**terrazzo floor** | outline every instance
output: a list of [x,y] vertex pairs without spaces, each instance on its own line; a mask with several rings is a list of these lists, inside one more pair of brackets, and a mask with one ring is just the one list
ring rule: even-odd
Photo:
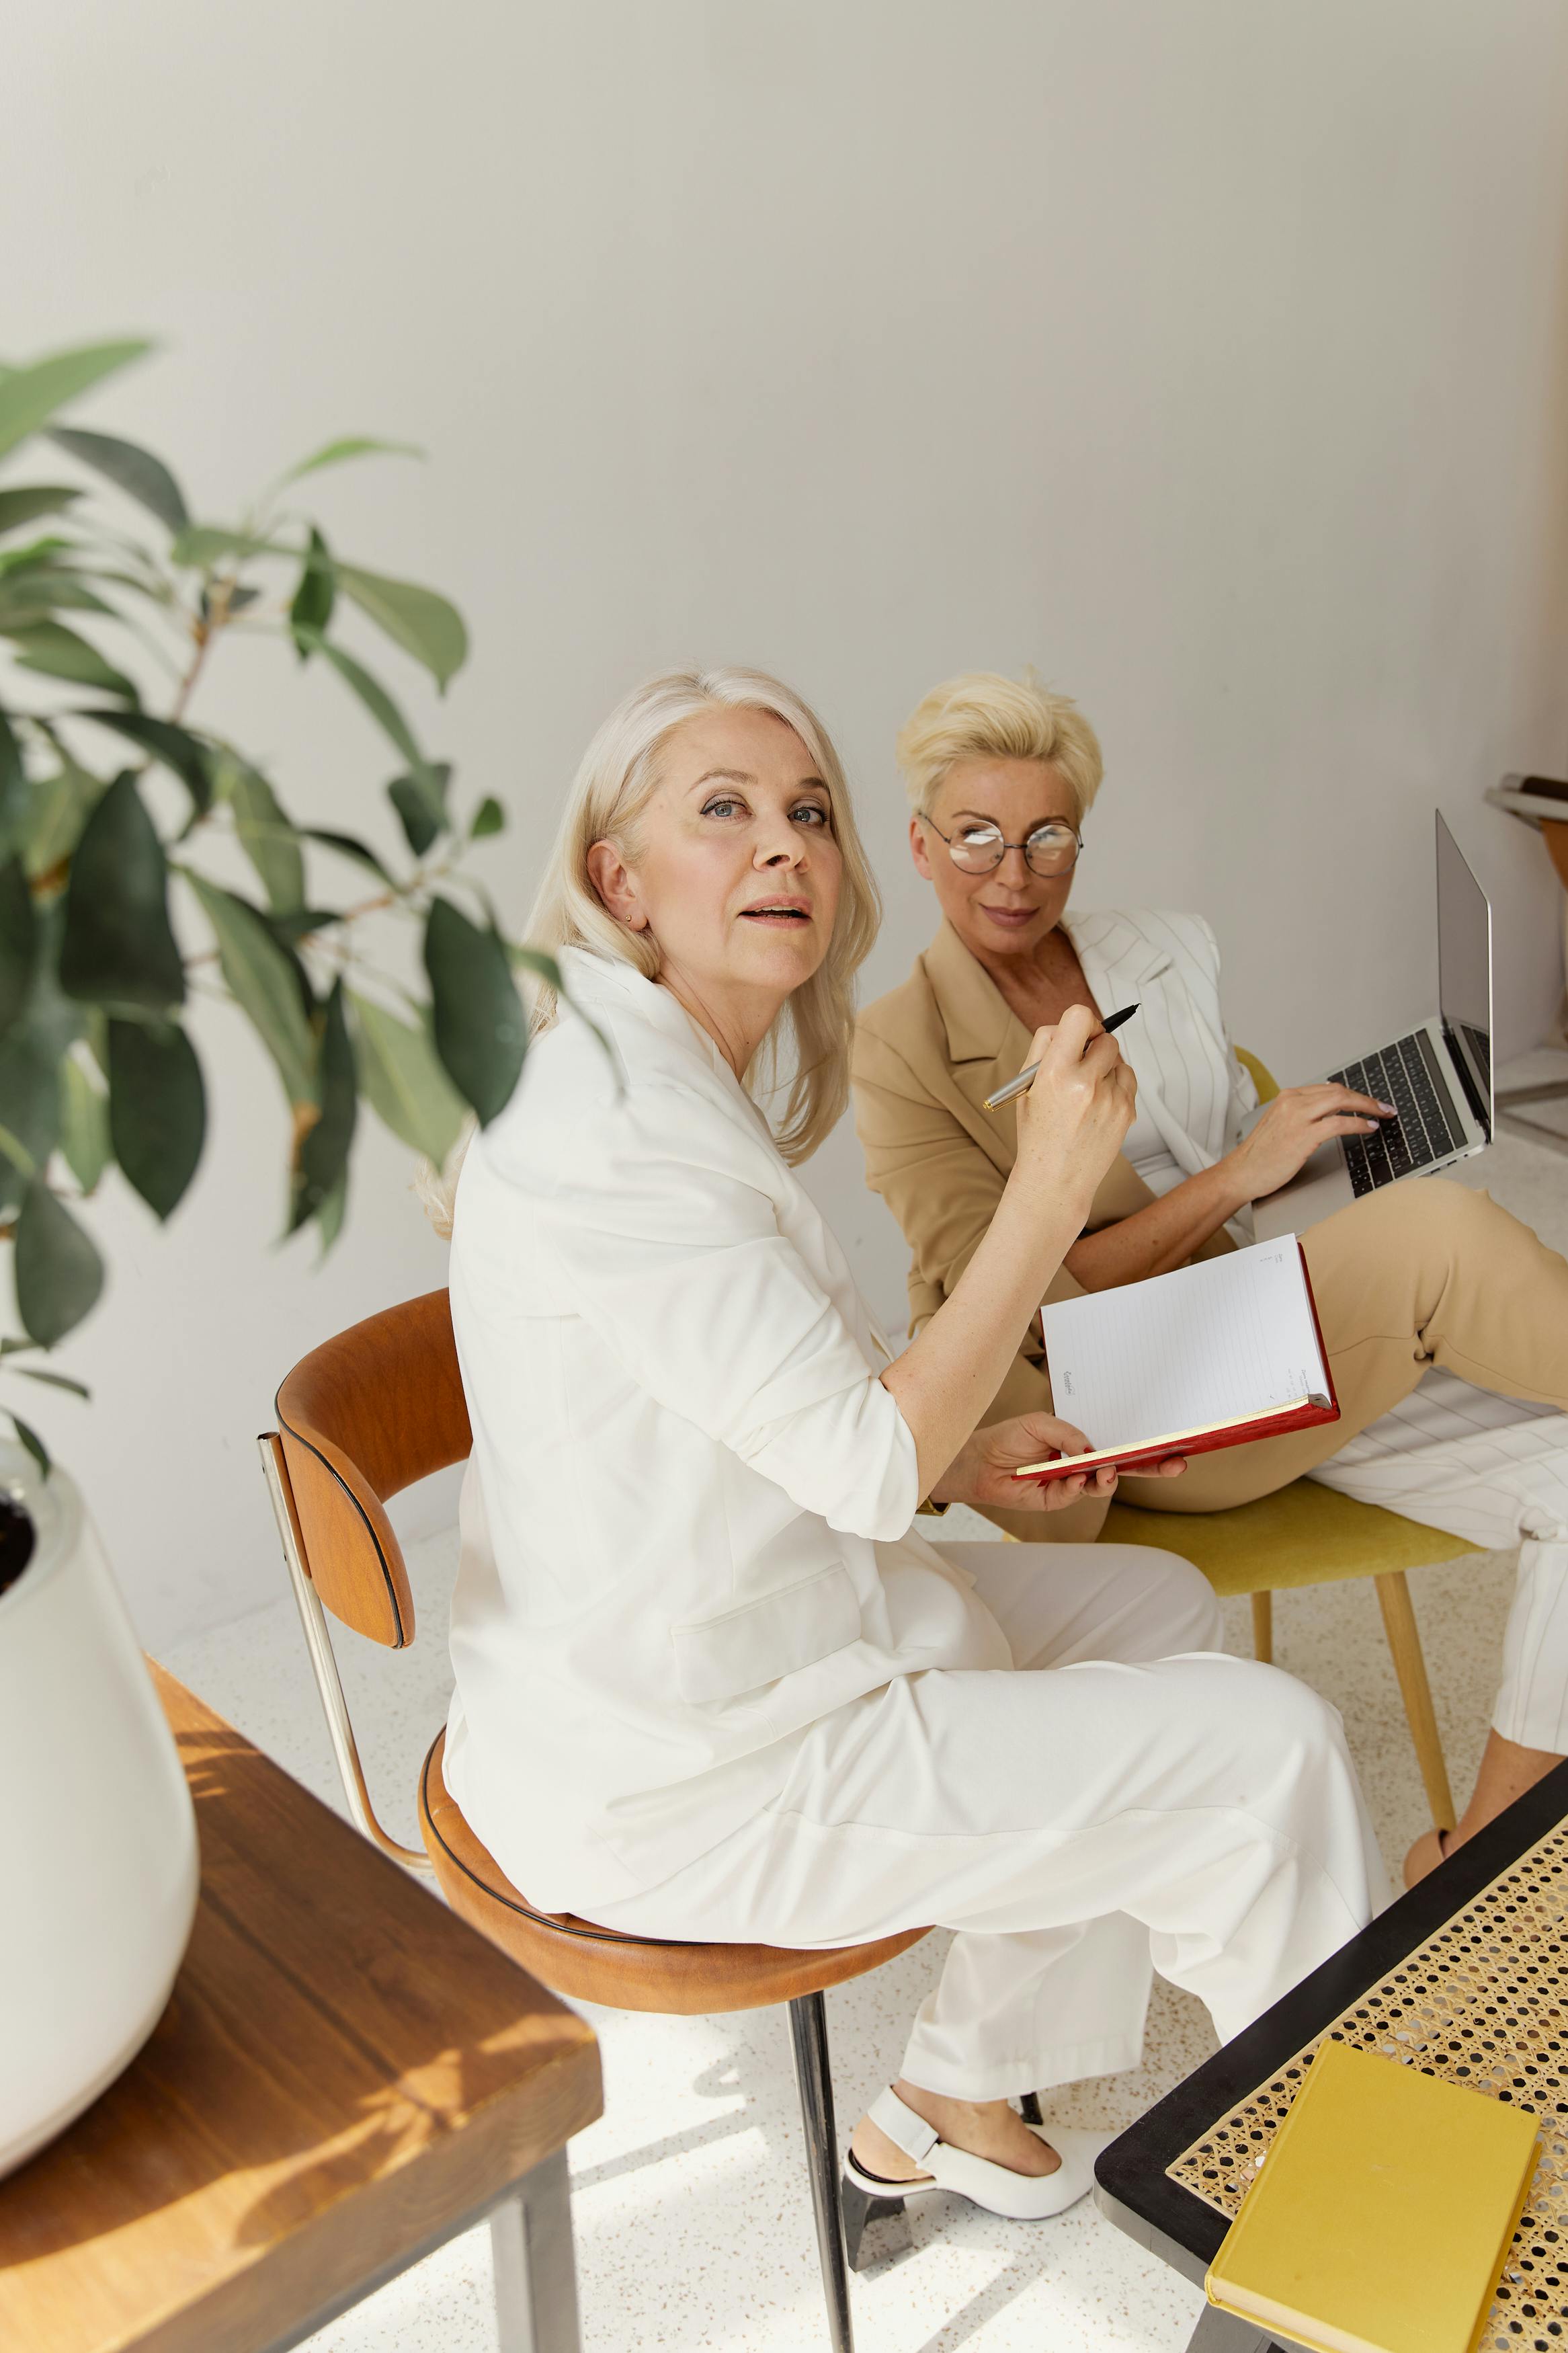
[[[804,2353],[825,2343],[817,2269],[785,2023],[777,2011],[681,2020],[590,2010],[604,2049],[606,2114],[572,2146],[584,2343],[589,2353],[658,2348]],[[914,2253],[854,2283],[859,2353],[1101,2353],[1101,2348],[1173,2353],[1188,2343],[1200,2294],[1135,2248],[1085,2201],[1066,2217],[1031,2230],[937,2196],[913,2209]],[[1426,1823],[1420,1785],[1370,1584],[1308,1589],[1277,1604],[1277,1659],[1339,1704],[1391,1866]],[[448,1683],[443,1630],[456,1537],[429,1537],[410,1554],[420,1631],[412,1651],[392,1655],[344,1635],[338,1651],[369,1774],[390,1829],[416,1844],[412,1794],[417,1762],[444,1714]],[[292,1601],[285,1590],[272,1606],[171,1652],[172,1670],[329,1802],[342,1804]],[[1490,1555],[1414,1573],[1411,1580],[1455,1790],[1468,1792],[1495,1688],[1512,1557]],[[489,2236],[481,2230],[454,2242],[310,2340],[311,2353],[493,2353]],[[946,1939],[935,1935],[879,1973],[827,1996],[841,2134],[893,2072],[909,2019],[938,1971]],[[1141,2069],[1052,2096],[1046,2113],[1063,2122],[1123,2127],[1209,2053],[1214,2036],[1198,2004],[1157,1982]],[[1461,1179],[1486,1187],[1557,1248],[1568,1251],[1568,1156],[1507,1136]],[[1507,1075],[1520,1084],[1568,1071],[1568,1056],[1535,1055]],[[1227,1647],[1250,1652],[1247,1603],[1227,1604]],[[988,1525],[954,1513],[942,1530],[956,1539],[993,1535]]]

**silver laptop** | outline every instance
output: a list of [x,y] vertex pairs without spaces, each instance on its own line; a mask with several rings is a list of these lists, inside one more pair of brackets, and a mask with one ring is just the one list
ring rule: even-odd
[[1397,1117],[1384,1122],[1375,1135],[1334,1138],[1311,1156],[1295,1179],[1255,1207],[1255,1230],[1259,1240],[1303,1229],[1360,1197],[1406,1176],[1429,1174],[1488,1148],[1493,1134],[1491,918],[1489,904],[1440,813],[1436,818],[1439,1014],[1406,1034],[1325,1074],[1330,1079],[1396,1106]]

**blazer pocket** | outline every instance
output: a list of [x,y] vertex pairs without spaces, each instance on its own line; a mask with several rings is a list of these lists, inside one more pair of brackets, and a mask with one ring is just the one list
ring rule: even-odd
[[678,1689],[685,1701],[700,1704],[740,1696],[807,1666],[860,1639],[859,1607],[852,1577],[839,1562],[790,1587],[716,1618],[671,1628]]

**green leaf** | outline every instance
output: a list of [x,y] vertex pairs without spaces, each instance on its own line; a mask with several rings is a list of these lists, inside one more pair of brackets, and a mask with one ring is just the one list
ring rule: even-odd
[[316,633],[309,630],[295,633],[328,658],[415,770],[428,776],[434,773],[396,704],[377,681],[351,656]]
[[5,714],[0,711],[0,854],[18,838],[30,811],[30,794],[19,744]]
[[0,379],[0,455],[47,423],[55,412],[112,373],[144,354],[152,347],[146,339],[127,339],[68,350],[5,374]]
[[24,839],[24,852],[28,876],[34,880],[51,872],[72,855],[88,818],[104,788],[102,781],[65,754],[59,770],[34,785]]
[[11,624],[0,620],[0,633],[10,638],[16,650],[17,665],[29,670],[110,692],[136,705],[140,701],[138,691],[129,678],[115,669],[95,647],[62,623],[53,620]]
[[310,935],[328,931],[346,919],[345,912],[339,910],[301,906],[296,909],[283,912],[270,911],[267,918],[269,932],[281,943],[289,947]]
[[60,533],[46,533],[19,547],[0,551],[0,576],[7,576],[18,571],[58,563],[63,552],[71,549],[75,543]]
[[86,823],[71,863],[59,963],[60,984],[67,996],[82,1002],[162,1013],[184,999],[184,972],[168,918],[166,857],[129,770],[108,786]]
[[185,1193],[199,1160],[205,1131],[205,1089],[197,1057],[183,1028],[173,1022],[146,1023],[111,1019],[109,1025],[110,1134],[116,1160],[131,1184],[162,1221],[167,1219]]
[[0,1099],[4,1130],[26,1156],[31,1167],[20,1166],[0,1138],[0,1209],[8,1209],[22,1198],[30,1175],[46,1166],[57,1141],[60,1121],[59,1057],[50,1051],[48,1040],[25,1022],[0,1041]]
[[274,1060],[291,1107],[314,1102],[316,1047],[301,1000],[296,969],[256,908],[188,869],[181,869],[214,929],[224,981]]
[[68,1377],[37,1368],[17,1367],[18,1376],[68,1392],[83,1399],[89,1399],[90,1392],[84,1384]]
[[347,1177],[345,1173],[326,1197],[316,1213],[316,1220],[321,1241],[321,1252],[323,1259],[334,1245],[341,1233],[346,1214],[347,1199]]
[[335,603],[337,582],[335,568],[328,547],[319,530],[311,526],[308,549],[289,611],[290,625],[301,662],[309,659],[328,627]]
[[405,1022],[374,1001],[352,994],[362,1091],[374,1111],[395,1136],[441,1166],[457,1139],[466,1109],[438,1060],[426,1029]]
[[27,1335],[45,1347],[53,1347],[86,1317],[100,1295],[104,1278],[103,1264],[91,1240],[38,1176],[26,1187],[15,1230],[15,1276],[17,1309]]
[[186,787],[195,815],[205,815],[211,807],[213,797],[213,757],[210,748],[186,728],[143,713],[97,710],[77,713],[121,734],[173,772]]
[[274,914],[292,914],[302,906],[304,892],[303,860],[298,836],[265,776],[236,754],[223,754],[217,778],[218,788],[233,807],[237,838],[267,892],[269,908]]
[[[343,1187],[357,1115],[358,1092],[355,1058],[345,1018],[343,984],[339,977],[328,1000],[320,1049],[318,1085],[321,1115],[304,1134],[300,1148],[289,1227],[291,1232],[310,1218],[326,1213],[330,1225],[331,1196]],[[341,1224],[341,1206],[336,1219]]]
[[436,897],[429,910],[424,952],[433,996],[433,1031],[438,1057],[458,1091],[486,1126],[506,1106],[517,1083],[526,1050],[526,1024],[504,944],[493,927],[480,931],[448,899]]
[[57,485],[27,485],[0,490],[0,538],[48,514],[63,512],[82,495],[78,490]]
[[226,528],[189,523],[174,536],[169,551],[171,561],[184,568],[208,570],[225,559],[235,558],[243,561],[263,554],[286,554],[292,553],[288,547],[253,534]]
[[307,827],[298,828],[300,838],[316,842],[372,871],[395,892],[402,889],[378,855],[359,838],[341,831]]
[[14,854],[0,869],[0,1037],[17,1022],[31,993],[37,938],[31,892],[21,859]]
[[512,965],[531,971],[552,990],[561,1001],[570,1005],[593,1035],[611,1065],[618,1087],[623,1083],[621,1064],[614,1044],[607,1033],[587,1016],[571,997],[555,958],[549,954],[523,945],[510,947],[508,953]]
[[391,780],[386,790],[398,815],[407,843],[416,856],[422,856],[449,824],[447,798],[451,773],[450,763],[437,763],[421,771]]
[[506,813],[500,802],[493,797],[487,797],[481,803],[475,814],[470,826],[470,839],[479,839],[503,831],[506,822]]
[[88,611],[101,615],[113,615],[113,609],[73,571],[57,565],[43,563],[33,568],[11,571],[0,578],[0,625],[7,634],[34,627],[40,618],[58,611]]
[[313,472],[364,456],[374,454],[399,454],[423,459],[424,451],[414,445],[366,437],[345,437],[330,442],[291,468],[280,477],[277,487],[280,489]]
[[68,1055],[59,1065],[61,1112],[58,1145],[83,1194],[92,1194],[111,1157],[107,1097],[89,1077],[75,1055]]
[[153,513],[174,534],[183,530],[190,521],[184,499],[169,468],[153,454],[127,440],[97,432],[61,427],[52,429],[47,437],[55,445],[100,474]]
[[467,659],[469,642],[461,615],[448,600],[426,587],[340,564],[336,572],[342,590],[389,637],[429,670],[441,691]]
[[41,1438],[22,1418],[7,1407],[5,1411],[18,1440],[32,1457],[44,1479],[47,1480],[52,1467],[50,1458]]

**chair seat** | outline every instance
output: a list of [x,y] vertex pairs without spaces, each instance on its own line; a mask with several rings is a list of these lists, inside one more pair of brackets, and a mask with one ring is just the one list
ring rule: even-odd
[[1100,1540],[1162,1547],[1192,1560],[1222,1596],[1285,1589],[1380,1575],[1442,1562],[1482,1549],[1468,1541],[1339,1493],[1304,1477],[1266,1497],[1230,1509],[1207,1513],[1149,1511],[1118,1503],[1110,1505]]
[[792,2000],[867,1974],[916,1944],[931,1931],[923,1926],[863,1945],[812,1952],[749,1945],[682,1943],[629,1936],[568,1915],[546,1915],[531,1907],[475,1835],[444,1783],[444,1729],[426,1754],[419,1786],[419,1827],[438,1883],[454,1910],[548,1987],[569,1997],[622,2009],[672,2013],[708,2013],[763,2007]]

